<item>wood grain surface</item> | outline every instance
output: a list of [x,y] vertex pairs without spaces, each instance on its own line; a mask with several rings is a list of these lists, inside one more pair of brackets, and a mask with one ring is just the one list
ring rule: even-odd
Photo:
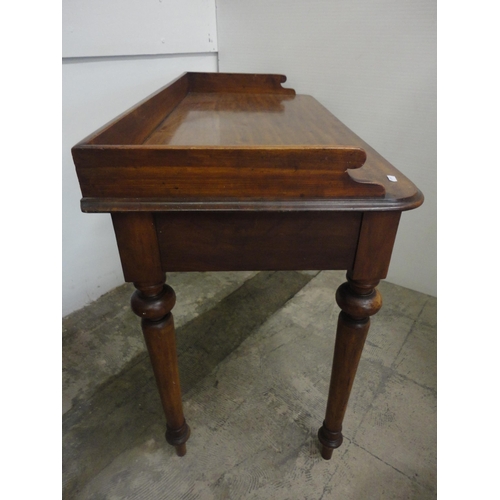
[[252,202],[293,200],[302,201],[302,205],[319,200],[364,199],[371,209],[404,210],[417,207],[423,200],[422,194],[410,181],[313,98],[282,87],[285,77],[281,75],[186,73],[75,146],[72,151],[83,196],[82,205],[86,211],[105,211],[113,199],[125,211],[141,210],[145,201],[175,202],[175,200],[216,202],[233,201]]
[[292,212],[288,213],[276,212],[229,212],[211,213],[174,212],[155,215],[163,271],[293,270],[346,269],[352,266],[360,229],[361,214],[354,212],[337,213],[333,212]]

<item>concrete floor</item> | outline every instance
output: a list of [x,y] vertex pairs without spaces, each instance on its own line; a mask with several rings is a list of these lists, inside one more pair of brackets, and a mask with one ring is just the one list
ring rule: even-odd
[[436,497],[436,299],[392,284],[382,282],[379,287],[385,303],[373,320],[344,421],[344,442],[329,462],[321,459],[316,435],[324,417],[338,311],[333,292],[345,280],[343,272],[173,273],[167,279],[177,292],[177,303],[174,309],[185,416],[192,430],[185,458],[176,457],[174,449],[164,441],[164,419],[137,318],[129,309],[130,284],[117,288],[89,306],[63,319],[63,499],[146,499],[428,499]]

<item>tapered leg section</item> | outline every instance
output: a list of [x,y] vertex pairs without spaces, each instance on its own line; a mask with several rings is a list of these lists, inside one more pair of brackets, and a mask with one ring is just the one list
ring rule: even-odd
[[340,286],[336,294],[336,299],[341,311],[338,321],[333,363],[331,379],[325,419],[318,433],[318,437],[322,447],[321,456],[327,460],[331,458],[333,450],[342,444],[342,424],[361,355],[369,328],[370,316],[375,314],[380,308],[382,304],[381,294],[375,288],[379,281],[356,281],[351,279],[348,273],[348,281]]
[[137,289],[134,293],[131,300],[132,309],[142,320],[142,328],[156,380],[167,422],[166,435],[167,442],[176,448],[177,455],[182,456],[186,453],[186,442],[189,437],[190,431],[183,414],[180,383],[178,369],[174,324],[171,310],[175,303],[175,293],[173,289],[164,283],[156,284],[144,284],[134,283]]

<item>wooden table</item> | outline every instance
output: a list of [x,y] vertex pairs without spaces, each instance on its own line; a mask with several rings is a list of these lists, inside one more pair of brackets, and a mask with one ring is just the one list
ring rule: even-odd
[[81,203],[83,212],[111,213],[125,280],[137,288],[131,299],[132,310],[142,319],[142,327],[167,421],[166,440],[183,456],[190,431],[183,414],[172,311],[175,301],[175,291],[165,283],[165,273],[179,271],[296,270],[347,270],[347,281],[338,288],[335,296],[341,310],[338,320],[331,380],[324,421],[318,434],[325,460],[342,444],[342,423],[372,314],[379,310],[383,302],[376,286],[387,274],[401,212],[419,207],[424,196],[410,181],[311,97],[297,94],[291,89],[282,88],[285,76],[209,73],[185,73],[72,148],[73,156],[83,197]]

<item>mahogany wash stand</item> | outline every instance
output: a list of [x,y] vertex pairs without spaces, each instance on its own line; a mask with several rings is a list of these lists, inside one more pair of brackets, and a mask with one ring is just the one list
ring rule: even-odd
[[420,206],[424,195],[410,181],[311,97],[280,86],[287,78],[280,75],[204,73],[185,73],[72,148],[72,152],[82,193],[81,207],[83,212],[111,214],[125,280],[137,288],[131,299],[132,310],[141,318],[143,331],[167,421],[166,439],[181,457],[185,453],[190,431],[183,414],[172,311],[175,301],[175,291],[165,283],[165,272],[264,270],[347,270],[347,281],[337,289],[336,300],[341,309],[338,321],[331,380],[324,421],[318,433],[323,458],[328,459],[342,442],[342,423],[372,315],[379,310],[383,302],[376,286],[387,274],[401,212]]

